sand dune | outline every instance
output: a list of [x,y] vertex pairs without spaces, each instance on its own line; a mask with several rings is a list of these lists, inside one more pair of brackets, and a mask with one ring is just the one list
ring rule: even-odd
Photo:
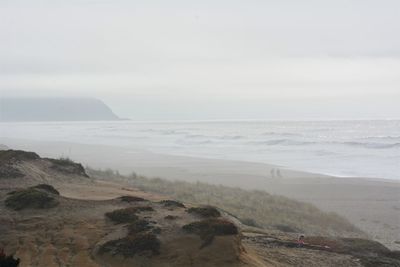
[[371,266],[365,264],[400,264],[397,260],[398,255],[378,243],[369,240],[315,237],[306,239],[307,244],[299,248],[294,241],[296,236],[281,232],[269,232],[256,228],[242,225],[235,217],[213,207],[199,207],[169,200],[165,201],[166,196],[150,194],[139,190],[121,182],[99,181],[89,177],[82,170],[82,166],[69,160],[40,159],[36,154],[17,151],[4,151],[0,156],[1,171],[13,168],[14,172],[9,172],[2,176],[0,182],[0,231],[2,238],[0,245],[5,247],[6,253],[16,255],[21,261],[20,266],[91,266],[95,267],[122,266],[174,267],[185,266],[227,266],[248,267],[293,266]]
[[[41,155],[55,158],[65,155],[94,168],[111,168],[126,174],[134,172],[151,177],[160,177],[172,180],[181,180],[194,182],[199,181],[215,184],[220,184],[248,189],[260,189],[275,194],[283,195],[294,199],[311,203],[325,211],[330,211],[338,213],[369,234],[371,238],[377,240],[394,249],[400,249],[400,212],[400,185],[398,181],[379,179],[347,178],[340,178],[292,170],[284,167],[258,163],[184,157],[158,154],[138,150],[134,151],[119,147],[77,144],[58,142],[40,142],[1,138],[0,142],[14,148],[37,151]],[[280,170],[281,177],[271,177],[272,168]]]

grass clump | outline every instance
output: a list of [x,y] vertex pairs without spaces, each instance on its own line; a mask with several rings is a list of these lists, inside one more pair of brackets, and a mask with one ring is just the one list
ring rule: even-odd
[[9,208],[16,210],[31,209],[46,209],[54,207],[58,205],[59,203],[54,194],[39,189],[34,187],[27,189],[13,192],[5,201],[5,205]]
[[183,230],[188,233],[199,235],[203,241],[202,248],[212,243],[215,236],[236,235],[238,234],[238,228],[231,222],[227,220],[221,219],[208,219],[200,221],[194,222],[183,226]]
[[172,200],[163,200],[159,202],[165,207],[174,208],[185,208],[185,205],[182,203],[178,201]]
[[132,221],[134,221],[138,219],[138,217],[136,214],[136,210],[132,210],[132,208],[129,208],[125,209],[121,209],[115,210],[111,212],[107,212],[105,215],[114,222],[118,224],[119,223],[128,223]]
[[215,207],[209,206],[203,206],[201,207],[195,207],[189,208],[187,212],[193,214],[206,218],[216,218],[221,216],[221,214]]
[[68,158],[62,158],[58,159],[47,159],[48,161],[52,163],[51,168],[57,171],[67,174],[72,174],[86,177],[90,177],[86,174],[86,172],[84,168],[81,164],[75,162]]
[[142,206],[138,207],[132,207],[121,209],[116,210],[109,212],[108,212],[104,215],[114,222],[118,224],[123,223],[129,223],[135,221],[139,219],[137,215],[137,213],[144,211],[153,211],[153,208],[149,206]]
[[138,219],[128,225],[128,228],[129,234],[136,234],[142,232],[148,231],[153,229],[154,227],[148,221],[140,219]]
[[142,232],[144,233],[140,233],[133,235],[129,235],[126,237],[120,239],[109,241],[101,246],[99,252],[100,254],[109,253],[113,255],[118,255],[116,254],[122,255],[125,257],[132,257],[137,254],[158,255],[160,250],[161,243],[155,234],[146,232]]
[[53,186],[46,184],[38,184],[38,185],[31,187],[31,188],[43,190],[52,194],[59,195],[60,195],[59,191],[54,188]]
[[128,225],[128,231],[129,235],[136,234],[140,233],[147,232],[155,234],[160,234],[161,232],[161,228],[153,226],[149,221],[139,219],[133,222]]
[[123,202],[134,203],[132,202],[136,202],[149,201],[145,199],[140,197],[132,196],[121,196],[119,199]]
[[28,161],[33,160],[40,159],[40,158],[37,154],[33,152],[29,152],[18,150],[0,150],[0,164],[17,162],[18,161]]

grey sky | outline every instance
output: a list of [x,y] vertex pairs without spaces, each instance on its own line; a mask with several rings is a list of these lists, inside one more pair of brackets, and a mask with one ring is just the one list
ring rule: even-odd
[[0,0],[0,94],[6,96],[91,96],[103,99],[120,115],[141,119],[278,118],[400,118],[400,109],[394,99],[400,99],[400,1],[395,0],[277,1],[131,1],[83,0],[63,1],[59,0],[39,1]]

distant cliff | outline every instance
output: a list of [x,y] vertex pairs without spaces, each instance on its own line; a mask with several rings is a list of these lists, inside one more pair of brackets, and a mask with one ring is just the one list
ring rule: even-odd
[[112,120],[119,120],[119,119],[108,106],[98,99],[86,98],[0,98],[0,121],[81,121]]

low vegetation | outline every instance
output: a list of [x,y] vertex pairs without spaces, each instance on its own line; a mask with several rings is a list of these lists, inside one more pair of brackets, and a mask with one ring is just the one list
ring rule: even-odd
[[286,197],[269,194],[263,191],[257,190],[252,191],[218,185],[213,185],[202,183],[193,183],[177,181],[169,181],[157,178],[147,178],[134,174],[130,176],[124,176],[111,170],[103,171],[86,168],[91,177],[99,179],[122,181],[130,183],[133,186],[145,191],[168,195],[172,198],[185,203],[212,205],[238,217],[243,222],[252,226],[256,226],[267,229],[276,229],[278,225],[284,225],[302,233],[309,235],[329,235],[350,236],[359,237],[366,235],[342,217],[334,213],[327,213],[320,210],[313,205],[293,200]]
[[102,245],[99,250],[100,254],[108,253],[112,255],[121,255],[125,257],[132,257],[137,254],[144,254],[155,255],[159,254],[161,244],[159,240],[155,234],[146,232],[130,235],[126,237],[120,239],[109,241]]
[[172,208],[185,208],[185,205],[182,203],[178,201],[172,200],[163,200],[159,202],[165,207]]
[[43,190],[52,194],[59,195],[60,195],[59,191],[54,188],[53,186],[46,184],[39,184],[30,188],[36,189]]
[[104,215],[114,222],[118,224],[125,223],[129,223],[138,220],[137,212],[138,213],[144,211],[153,211],[153,208],[149,206],[141,206],[137,207],[131,207],[122,209],[118,209],[110,212],[108,212]]
[[156,235],[160,233],[161,229],[153,225],[153,223],[138,217],[137,213],[143,211],[154,211],[150,206],[142,206],[140,207],[132,207],[113,211],[105,214],[106,216],[116,223],[128,223],[127,227],[128,233],[126,237],[115,240],[108,241],[100,247],[99,252],[100,254],[109,253],[113,255],[121,255],[125,257],[132,257],[137,254],[146,254],[150,256],[159,254],[160,246],[161,244]]
[[18,150],[0,150],[0,165],[7,163],[10,163],[22,161],[26,161],[35,160],[40,158],[37,154],[33,152],[29,152]]
[[149,201],[145,199],[140,197],[132,196],[123,196],[119,198],[122,202],[132,203],[136,202]]
[[215,236],[234,235],[238,235],[238,230],[236,226],[232,222],[222,219],[205,219],[205,220],[194,222],[183,226],[183,230],[188,233],[199,235],[203,241],[202,248],[212,243]]
[[[5,201],[5,205],[9,208],[14,210],[33,209],[46,209],[54,207],[58,205],[59,203],[57,199],[57,194],[52,193],[47,190],[43,190],[43,188],[37,187],[33,187],[26,189],[12,192]],[[45,186],[50,187],[55,190],[55,189],[47,185]]]
[[209,206],[204,206],[200,207],[195,207],[189,208],[187,212],[192,214],[206,218],[213,218],[220,217],[221,215],[221,214],[215,207]]
[[128,227],[129,234],[135,234],[146,231],[149,231],[155,228],[148,221],[141,219],[136,219],[135,221],[131,222],[128,226]]
[[45,160],[47,160],[52,163],[51,168],[62,173],[69,174],[71,174],[85,177],[89,177],[86,173],[85,169],[84,168],[80,163],[76,163],[70,159],[69,158],[51,159],[49,158]]

